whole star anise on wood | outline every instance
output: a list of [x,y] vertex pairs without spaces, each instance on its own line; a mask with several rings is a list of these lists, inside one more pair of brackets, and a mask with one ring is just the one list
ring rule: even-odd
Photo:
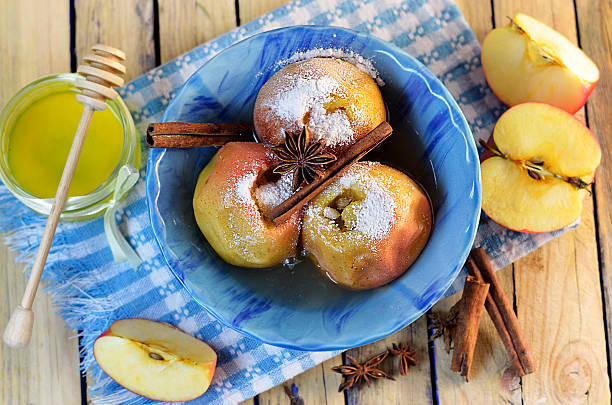
[[402,343],[397,344],[393,343],[391,349],[389,349],[389,353],[395,357],[400,357],[400,371],[401,375],[407,375],[410,366],[416,366],[417,364],[415,357],[416,350],[412,350],[410,346]]
[[456,324],[458,312],[458,306],[456,305],[452,307],[447,315],[442,315],[439,313],[432,313],[427,315],[433,323],[428,326],[428,329],[432,329],[433,333],[429,340],[432,341],[440,336],[444,336],[445,348],[447,353],[450,353],[452,342],[453,331],[457,324]]
[[333,162],[337,159],[336,156],[330,153],[321,153],[325,145],[325,140],[320,140],[316,142],[312,142],[312,135],[307,126],[304,126],[299,134],[293,135],[285,131],[285,143],[272,148],[273,152],[281,161],[273,170],[273,172],[281,175],[286,173],[293,172],[293,189],[296,190],[301,186],[303,182],[310,183],[323,175],[323,167],[328,164]]
[[338,389],[338,393],[365,382],[369,385],[372,379],[377,379],[386,378],[391,380],[395,380],[377,367],[388,355],[388,351],[386,351],[373,357],[363,363],[358,362],[348,354],[347,357],[351,362],[352,364],[333,367],[331,370],[339,373],[344,377]]

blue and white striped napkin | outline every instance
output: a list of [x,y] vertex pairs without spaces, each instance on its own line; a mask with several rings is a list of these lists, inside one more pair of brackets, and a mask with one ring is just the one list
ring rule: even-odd
[[[175,280],[165,265],[152,234],[145,202],[145,168],[141,168],[140,180],[118,211],[117,218],[125,235],[144,261],[138,271],[132,270],[127,263],[115,264],[106,240],[102,218],[82,223],[62,223],[57,232],[45,272],[48,286],[59,312],[73,329],[81,330],[84,347],[83,368],[95,379],[89,390],[95,404],[114,403],[147,404],[152,402],[127,391],[115,383],[100,370],[92,356],[92,342],[113,320],[128,317],[141,317],[166,321],[209,343],[218,354],[218,367],[212,384],[206,394],[190,403],[199,404],[235,403],[254,396],[333,356],[333,352],[308,353],[269,346],[244,336],[222,325],[194,302]],[[441,79],[457,100],[477,138],[487,138],[503,107],[488,88],[481,69],[479,45],[456,5],[450,0],[297,0],[271,12],[212,41],[204,44],[128,83],[121,91],[139,131],[144,133],[148,123],[159,121],[166,107],[177,90],[196,69],[224,48],[257,32],[290,25],[309,24],[342,26],[366,32],[395,44],[416,57]],[[2,184],[0,188],[0,230],[8,231],[6,239],[11,248],[20,253],[19,259],[30,262],[41,237],[44,220],[20,204]],[[485,220],[478,231],[476,245],[485,245],[497,268],[506,265],[553,238],[555,234],[529,235],[509,231]],[[461,289],[464,277],[459,277],[448,294]]]

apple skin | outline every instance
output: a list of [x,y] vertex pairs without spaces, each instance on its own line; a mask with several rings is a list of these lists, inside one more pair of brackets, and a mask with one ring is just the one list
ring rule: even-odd
[[[564,110],[571,114],[574,114],[582,108],[597,85],[598,81],[591,83],[582,83],[582,94],[574,100],[572,100]],[[562,107],[553,101],[549,101],[524,99],[519,103],[515,103],[503,95],[500,91],[496,91],[496,85],[491,80],[487,74],[487,70],[483,62],[482,67],[489,87],[495,96],[507,106],[510,107],[526,102],[542,102],[560,108]]]
[[[355,290],[366,290],[382,286],[401,276],[419,256],[428,241],[433,221],[431,205],[427,196],[420,186],[401,171],[376,162],[358,162],[310,202],[305,212],[302,239],[305,250],[323,274],[335,283],[345,288]],[[365,198],[361,193],[367,193],[369,184],[375,184],[389,196],[395,205],[394,222],[387,235],[379,240],[363,238],[361,232],[352,230],[345,231],[337,224],[331,225],[329,219],[324,216],[324,207],[332,207],[337,198],[350,196],[352,201],[341,214],[342,219],[347,220],[346,212],[359,207],[359,203]],[[356,176],[357,180],[349,188],[342,184],[343,176]]]
[[[519,13],[513,18],[513,22],[522,28],[524,33],[511,26],[494,29],[488,34],[482,43],[482,66],[487,81],[494,94],[509,107],[525,102],[536,101],[545,102],[559,107],[572,114],[581,109],[599,81],[599,72],[594,63],[576,46],[560,34],[544,24],[526,15]],[[542,57],[541,51],[546,52],[546,58]]]
[[[268,171],[277,161],[270,147],[260,143],[250,142],[232,142],[223,146],[200,173],[194,192],[193,203],[194,215],[199,228],[216,253],[226,262],[237,266],[253,268],[266,268],[280,263],[289,258],[296,256],[301,222],[301,212],[297,211],[285,222],[276,227],[264,214],[262,208],[254,198],[241,198],[237,194],[238,184],[255,173],[259,177]],[[252,192],[256,188],[258,180],[254,180],[248,186]]]
[[[203,370],[208,377],[208,382],[202,387],[201,392],[191,397],[172,400],[164,398],[154,398],[145,396],[131,388],[126,386],[101,367],[101,362],[95,349],[95,345],[103,338],[109,336],[114,336],[112,329],[113,325],[118,322],[129,321],[138,321],[162,325],[171,328],[179,333],[195,339],[175,326],[166,322],[156,321],[143,318],[128,318],[115,321],[101,334],[96,338],[93,345],[94,347],[93,354],[95,359],[107,376],[127,390],[137,395],[153,400],[172,403],[173,402],[183,402],[195,399],[204,394],[208,389],[216,368],[217,360],[216,353],[213,359],[208,362]],[[207,346],[205,343],[200,341],[202,344]]]

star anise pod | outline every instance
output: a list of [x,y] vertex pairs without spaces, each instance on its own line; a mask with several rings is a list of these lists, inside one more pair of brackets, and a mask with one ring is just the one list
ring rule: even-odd
[[453,331],[456,326],[458,311],[458,306],[456,305],[452,307],[447,315],[442,315],[439,313],[432,313],[427,315],[433,323],[428,326],[428,329],[432,329],[433,333],[429,340],[431,341],[443,335],[447,353],[449,353],[451,349]]
[[397,344],[393,343],[391,349],[389,349],[389,353],[395,357],[400,357],[400,371],[401,375],[408,375],[408,368],[411,366],[416,366],[417,364],[415,357],[416,350],[412,350],[410,346],[402,343]]
[[344,377],[338,389],[338,393],[355,386],[365,382],[369,385],[372,379],[377,379],[386,378],[391,380],[395,380],[377,367],[388,355],[388,351],[386,351],[377,355],[362,363],[357,362],[353,357],[346,355],[352,364],[333,367],[331,370],[339,373]]
[[328,164],[333,162],[337,159],[336,156],[330,153],[321,153],[325,146],[325,140],[320,140],[316,142],[312,142],[312,135],[307,126],[304,126],[300,133],[293,135],[285,130],[285,143],[272,148],[274,154],[282,161],[273,169],[273,173],[282,174],[293,172],[293,187],[294,191],[301,186],[303,182],[310,183],[323,175],[323,167]]

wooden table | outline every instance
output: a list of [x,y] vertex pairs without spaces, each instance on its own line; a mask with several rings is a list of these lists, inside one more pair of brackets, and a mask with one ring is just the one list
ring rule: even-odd
[[[398,341],[406,341],[418,349],[419,365],[397,381],[376,381],[371,387],[338,394],[339,376],[328,369],[343,361],[339,356],[298,376],[286,384],[295,383],[306,405],[379,404],[610,404],[610,351],[612,342],[612,127],[612,0],[460,0],[459,5],[480,41],[494,27],[506,25],[506,17],[520,10],[547,23],[581,46],[601,69],[601,79],[586,107],[576,115],[588,124],[600,141],[604,154],[592,197],[586,199],[580,226],[498,273],[507,294],[513,297],[518,316],[539,365],[538,371],[518,381],[501,381],[505,363],[505,352],[488,316],[483,316],[473,366],[473,381],[467,383],[449,369],[450,359],[440,344],[428,349],[426,324],[423,318],[388,339],[348,351],[356,359],[363,359]],[[30,81],[44,74],[74,70],[89,46],[97,42],[104,42],[124,49],[128,56],[128,80],[281,4],[286,0],[0,0],[0,58],[2,69],[0,84],[0,105],[4,105],[17,90]],[[0,344],[0,404],[18,405],[31,404],[78,404],[87,402],[86,381],[78,372],[78,341],[54,312],[46,293],[39,293],[35,304],[36,320],[33,339],[28,349],[15,352]],[[1,325],[5,324],[25,285],[21,266],[5,246],[0,246],[0,279]],[[244,404],[290,404],[282,387],[275,387]],[[459,298],[453,297],[437,304],[435,309],[446,310]]]

